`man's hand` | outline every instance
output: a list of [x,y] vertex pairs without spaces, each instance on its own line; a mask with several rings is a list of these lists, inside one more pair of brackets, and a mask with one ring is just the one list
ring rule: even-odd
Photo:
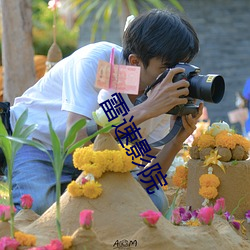
[[[201,103],[199,105],[198,112],[195,116],[191,114],[180,117],[182,118],[182,127],[180,131],[178,133],[175,139],[175,143],[182,143],[195,131],[196,127],[196,125],[200,117],[201,117],[204,105],[205,104]],[[175,121],[176,117],[177,116],[173,116],[172,118],[172,122],[171,123]]]
[[184,68],[172,68],[168,73],[161,83],[157,84],[151,91],[146,101],[142,103],[148,112],[151,117],[156,117],[169,111],[175,106],[180,105],[187,104],[188,99],[182,96],[188,96],[189,92],[189,82],[184,79],[174,82],[173,81],[174,76],[179,73],[184,72]]

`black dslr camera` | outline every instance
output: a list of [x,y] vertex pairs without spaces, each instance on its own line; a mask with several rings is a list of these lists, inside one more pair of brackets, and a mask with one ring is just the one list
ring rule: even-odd
[[[194,99],[198,99],[203,100],[207,102],[214,103],[219,103],[222,99],[224,95],[225,87],[225,83],[223,77],[217,74],[199,75],[200,69],[193,65],[185,63],[179,63],[174,67],[180,67],[185,69],[185,72],[176,74],[173,79],[173,82],[176,82],[182,79],[186,79],[190,83],[189,90],[189,95],[184,97],[188,99],[188,103],[184,105],[177,105],[167,113],[170,114],[181,116],[189,114],[197,114],[198,110],[198,106],[194,104],[196,103]],[[156,85],[162,81],[165,78],[169,71],[169,69],[166,70],[156,79],[157,80],[145,89],[144,94],[136,99],[135,106],[143,102],[147,99],[147,95],[148,91],[152,89]]]

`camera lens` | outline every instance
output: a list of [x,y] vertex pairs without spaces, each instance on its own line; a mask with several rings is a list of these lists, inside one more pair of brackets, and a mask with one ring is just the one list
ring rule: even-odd
[[224,95],[225,89],[225,83],[223,77],[219,75],[211,74],[207,74],[209,75],[196,75],[190,78],[189,80],[190,84],[189,89],[189,96],[195,99],[199,99],[203,100],[207,102],[215,103],[219,103],[222,99]]

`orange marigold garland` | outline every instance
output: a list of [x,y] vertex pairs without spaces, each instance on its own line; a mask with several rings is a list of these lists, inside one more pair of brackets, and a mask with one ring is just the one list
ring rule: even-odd
[[188,169],[187,167],[183,166],[177,166],[176,169],[176,171],[172,178],[173,182],[174,185],[180,188],[187,188]]
[[207,206],[209,202],[210,199],[213,199],[217,197],[218,193],[217,189],[220,184],[220,181],[218,177],[212,173],[214,168],[210,167],[208,169],[208,174],[204,174],[200,176],[199,181],[200,185],[199,194],[205,199],[203,203],[202,204],[203,206]]

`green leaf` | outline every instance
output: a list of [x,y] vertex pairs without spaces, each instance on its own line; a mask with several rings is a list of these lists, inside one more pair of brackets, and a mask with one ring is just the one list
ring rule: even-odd
[[[27,127],[22,131],[21,132],[19,136],[21,138],[26,138],[37,128],[37,124],[32,124],[34,125],[31,125]],[[14,155],[22,146],[22,144],[20,143],[12,143],[12,149]]]
[[165,215],[165,218],[169,220],[170,220],[174,209],[175,209],[176,205],[176,199],[178,195],[180,188],[178,188],[176,192],[173,200],[171,205],[167,211]]
[[[93,134],[88,137],[84,138],[85,139],[80,140],[73,145],[69,148],[67,154],[69,154],[73,153],[73,151],[77,148],[82,147],[84,145],[93,138],[95,138],[98,134],[103,133],[107,133],[114,128],[112,125],[109,125],[97,131]],[[118,123],[114,125],[117,125],[121,122]]]
[[25,138],[21,138],[10,136],[5,137],[11,141],[14,141],[21,144],[27,144],[27,145],[35,147],[43,152],[45,152],[49,157],[52,162],[52,160],[51,155],[49,153],[46,147],[41,143],[37,141],[31,140]]
[[9,162],[12,157],[12,147],[11,142],[5,137],[8,136],[7,130],[6,129],[3,123],[2,124],[2,119],[0,119],[0,148],[2,148],[2,150],[6,159],[8,165],[9,163]]
[[28,116],[28,109],[26,109],[21,115],[17,121],[13,132],[12,135],[16,137],[18,137],[20,135],[26,121]]
[[63,148],[65,152],[66,150],[75,140],[77,136],[77,134],[81,128],[82,129],[86,124],[86,119],[82,119],[78,121],[70,128],[70,129],[64,141],[64,146]]
[[61,170],[61,163],[62,165],[61,158],[62,153],[61,151],[61,147],[60,140],[58,136],[53,128],[51,119],[50,118],[48,113],[47,112],[47,116],[49,123],[49,127],[51,140],[52,144],[53,156],[54,160],[52,161],[54,169],[55,172],[57,176],[60,174]]

